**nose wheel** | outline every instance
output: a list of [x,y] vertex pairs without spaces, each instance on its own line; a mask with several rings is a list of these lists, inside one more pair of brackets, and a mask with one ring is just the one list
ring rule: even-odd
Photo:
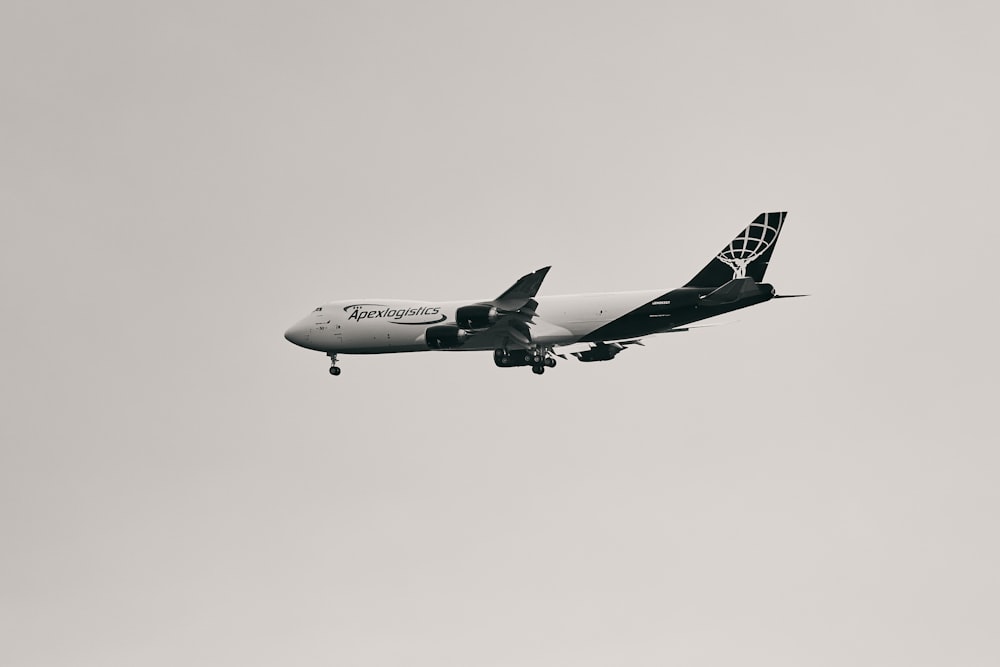
[[341,373],[341,369],[337,365],[337,354],[329,354],[331,365],[329,369],[329,373],[333,376],[339,376]]

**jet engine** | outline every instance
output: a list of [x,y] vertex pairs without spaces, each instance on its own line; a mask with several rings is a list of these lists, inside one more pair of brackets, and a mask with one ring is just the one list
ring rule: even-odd
[[459,328],[469,331],[481,330],[488,328],[497,322],[500,318],[500,314],[495,306],[481,304],[459,307],[456,312],[456,321]]
[[431,349],[446,350],[460,347],[465,341],[468,336],[467,332],[455,326],[447,325],[428,327],[425,333],[425,338],[427,346]]

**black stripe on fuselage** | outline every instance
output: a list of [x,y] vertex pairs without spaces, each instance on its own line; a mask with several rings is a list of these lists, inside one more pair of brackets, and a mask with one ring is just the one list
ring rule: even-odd
[[727,303],[713,303],[707,298],[714,290],[710,288],[678,288],[662,295],[584,336],[580,342],[592,342],[609,341],[640,337],[663,332],[770,300],[775,294],[770,284],[757,284],[758,292]]

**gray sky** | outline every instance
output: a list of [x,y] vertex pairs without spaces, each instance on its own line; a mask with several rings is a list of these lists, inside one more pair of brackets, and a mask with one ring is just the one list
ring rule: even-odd
[[[1000,659],[1000,574],[995,283],[998,152],[997,10],[987,3],[677,3],[7,2],[0,5],[0,286],[4,307],[0,470],[0,663],[6,665],[734,665],[995,665]],[[783,292],[812,292],[810,299],[771,303],[727,318],[731,325],[653,339],[606,364],[564,363],[546,376],[496,369],[487,353],[344,357],[344,376],[329,378],[324,357],[289,345],[282,331],[323,300],[358,297],[489,298],[526,272],[552,264],[544,294],[673,287],[685,282],[748,221],[765,209],[790,211],[768,278]]]

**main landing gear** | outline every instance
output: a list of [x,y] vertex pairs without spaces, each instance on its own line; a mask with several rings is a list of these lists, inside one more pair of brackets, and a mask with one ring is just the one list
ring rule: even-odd
[[552,347],[538,347],[525,352],[525,357],[532,367],[532,372],[539,375],[543,374],[546,368],[552,368],[556,366],[556,359],[552,355]]
[[552,368],[556,366],[556,359],[550,356],[546,356],[539,358],[537,355],[532,358],[532,371],[536,374],[540,375],[544,373],[545,368]]
[[552,350],[548,346],[529,350],[510,351],[499,349],[494,351],[494,360],[496,365],[500,367],[531,366],[534,373],[539,375],[544,373],[545,369],[555,367],[557,361],[551,356]]
[[339,376],[341,373],[341,369],[336,365],[337,361],[337,355],[333,353],[328,355],[331,361],[331,365],[329,369],[329,373],[334,376]]

